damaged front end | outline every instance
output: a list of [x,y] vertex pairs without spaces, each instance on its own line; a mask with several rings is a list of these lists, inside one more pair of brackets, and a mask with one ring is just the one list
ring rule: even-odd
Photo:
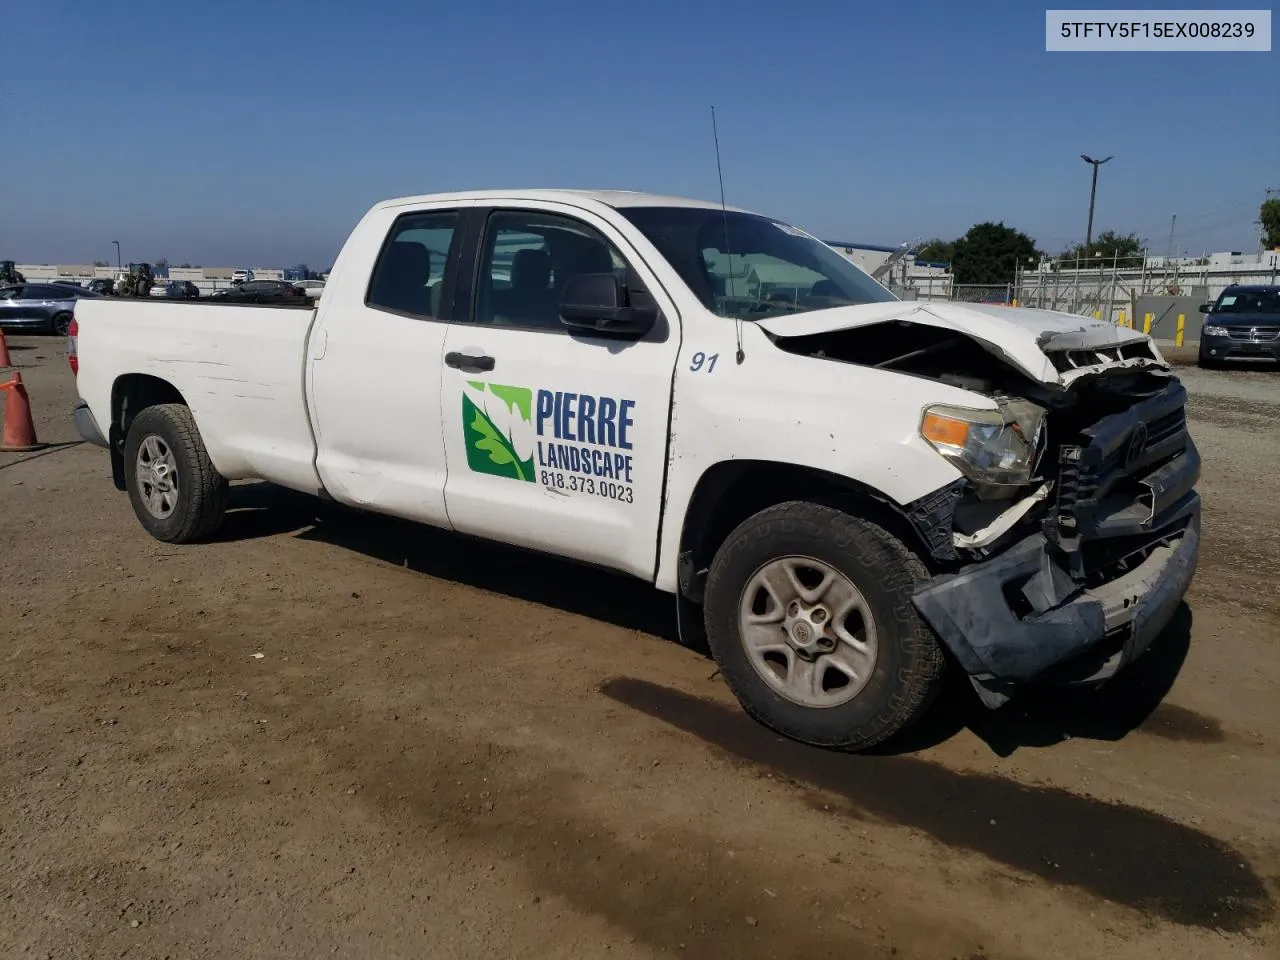
[[964,669],[987,706],[1001,706],[1019,685],[1034,681],[1097,684],[1141,655],[1171,621],[1195,572],[1199,548],[1200,502],[1196,491],[1201,459],[1186,429],[1186,392],[1147,340],[1099,343],[1107,333],[1054,331],[1036,342],[1046,367],[1033,378],[1030,362],[1014,363],[996,347],[945,327],[898,321],[776,340],[781,349],[930,378],[982,394],[996,403],[994,412],[931,407],[924,411],[920,434],[957,467],[964,477],[903,509],[930,552],[936,576],[917,587],[914,604]]
[[[1093,683],[1107,679],[1146,650],[1172,618],[1195,572],[1199,546],[1200,501],[1195,490],[1201,459],[1185,428],[1185,390],[1175,379],[1146,381],[1147,396],[1083,425],[1079,411],[1069,406],[1050,418],[1050,429],[1062,428],[1042,472],[1052,492],[1019,523],[1011,526],[1001,552],[962,565],[919,587],[914,604],[970,675],[989,706],[1002,704],[1017,684],[1037,679]],[[1111,383],[1111,395],[1120,400],[1138,385]],[[960,558],[965,537],[952,534]]]

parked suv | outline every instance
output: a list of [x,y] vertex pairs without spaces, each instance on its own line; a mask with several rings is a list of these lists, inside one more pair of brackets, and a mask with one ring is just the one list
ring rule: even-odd
[[1209,368],[1219,366],[1226,361],[1280,361],[1280,285],[1259,285],[1243,286],[1233,285],[1224,290],[1216,302],[1201,305],[1200,310],[1207,315],[1201,334],[1198,360],[1201,367]]

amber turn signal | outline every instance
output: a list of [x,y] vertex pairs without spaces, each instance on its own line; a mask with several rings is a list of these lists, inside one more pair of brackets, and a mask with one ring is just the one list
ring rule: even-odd
[[942,444],[962,448],[965,444],[970,426],[967,421],[944,416],[935,412],[927,412],[924,417],[921,427],[921,434],[927,440],[936,444]]

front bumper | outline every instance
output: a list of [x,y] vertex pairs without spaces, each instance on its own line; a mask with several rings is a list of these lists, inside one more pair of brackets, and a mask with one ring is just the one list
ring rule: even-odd
[[1200,342],[1200,355],[1202,359],[1223,360],[1280,361],[1280,339],[1258,341],[1234,339],[1228,336],[1206,336],[1202,334]]
[[[1188,588],[1196,570],[1200,541],[1200,501],[1192,492],[1146,557],[1112,580],[1076,591],[1068,600],[1044,612],[1021,618],[1009,602],[1008,590],[1029,582],[1057,564],[1043,534],[1030,535],[1000,556],[927,583],[913,597],[916,606],[970,676],[1019,683],[1047,677],[1055,668],[1078,660],[1082,668],[1062,678],[1096,682],[1108,678],[1142,654],[1169,623]],[[1049,576],[1064,577],[1059,570]]]

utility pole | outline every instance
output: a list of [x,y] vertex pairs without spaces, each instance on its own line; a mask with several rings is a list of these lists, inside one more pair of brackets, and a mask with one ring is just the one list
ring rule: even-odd
[[118,240],[114,240],[111,242],[115,245],[117,254],[117,263],[118,271],[122,270],[121,269],[121,263],[120,244]]
[[1092,166],[1092,180],[1089,209],[1086,243],[1086,249],[1091,244],[1098,171],[1098,166],[1114,158],[1109,156],[1101,160],[1095,160],[1087,155],[1081,154],[1081,158]]
[[1174,240],[1176,220],[1176,213],[1171,217],[1171,224],[1166,259],[1166,267],[1172,259],[1172,255],[1174,246]]

